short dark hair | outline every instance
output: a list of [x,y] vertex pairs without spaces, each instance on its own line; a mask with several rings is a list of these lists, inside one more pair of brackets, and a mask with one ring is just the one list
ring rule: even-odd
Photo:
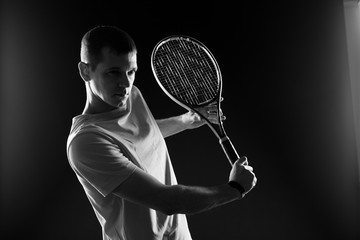
[[98,26],[86,32],[83,37],[81,43],[81,61],[84,61],[89,64],[92,70],[95,70],[99,62],[101,62],[103,57],[102,54],[102,50],[104,47],[108,47],[117,54],[126,54],[135,51],[137,51],[135,43],[131,36],[123,30],[117,27],[113,26]]

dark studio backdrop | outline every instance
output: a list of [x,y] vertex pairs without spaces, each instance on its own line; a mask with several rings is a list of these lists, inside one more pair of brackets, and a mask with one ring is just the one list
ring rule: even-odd
[[[50,1],[39,3],[32,1],[1,1],[1,12],[1,239],[102,239],[100,226],[82,189],[67,161],[66,152],[66,141],[73,116],[81,113],[85,102],[85,90],[77,69],[81,36],[95,25],[109,24],[116,25],[127,31],[137,42],[139,69],[135,83],[142,91],[155,117],[162,118],[185,112],[163,94],[153,78],[150,65],[151,50],[159,40],[169,35],[180,34],[189,35],[203,42],[213,52],[221,67],[224,83],[222,108],[226,116],[225,127],[239,153],[247,156],[258,177],[257,187],[242,200],[202,214],[187,216],[193,239],[359,239],[359,169],[356,151],[352,112],[350,83],[347,67],[342,0],[312,1],[212,1],[197,2],[193,1],[133,1],[125,4],[121,1],[79,2]],[[191,185],[212,185],[227,182],[230,167],[216,138],[206,126],[196,130],[184,132],[166,139],[179,183]]]

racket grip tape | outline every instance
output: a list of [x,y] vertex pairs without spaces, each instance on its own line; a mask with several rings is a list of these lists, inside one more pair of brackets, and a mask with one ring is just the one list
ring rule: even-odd
[[226,135],[225,137],[220,139],[219,141],[225,154],[227,157],[231,165],[233,165],[239,158],[239,156],[237,152],[229,138]]

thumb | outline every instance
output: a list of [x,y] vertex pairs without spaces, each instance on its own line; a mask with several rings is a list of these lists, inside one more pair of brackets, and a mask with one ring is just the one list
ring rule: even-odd
[[243,156],[238,160],[239,164],[244,165],[248,165],[248,160],[246,156]]

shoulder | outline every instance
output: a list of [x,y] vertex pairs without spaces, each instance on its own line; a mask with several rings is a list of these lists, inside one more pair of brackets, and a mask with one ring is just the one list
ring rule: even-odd
[[[75,145],[78,147],[83,146],[87,146],[92,143],[97,142],[103,142],[105,141],[110,142],[111,140],[108,135],[103,132],[102,129],[97,126],[93,124],[85,123],[80,123],[74,122],[73,127],[68,137],[67,144],[67,150],[69,151],[70,146],[74,146]],[[75,141],[78,144],[74,144]]]
[[139,106],[138,107],[139,103],[141,105],[146,105],[146,101],[142,93],[139,88],[133,85],[131,92],[131,96],[133,104],[137,106],[138,108]]
[[82,131],[80,132],[74,136],[72,138],[68,145],[68,149],[73,148],[71,149],[76,149],[86,151],[84,152],[89,151],[87,152],[94,150],[94,146],[96,148],[95,146],[107,144],[111,143],[111,140],[105,135],[98,131]]
[[81,131],[72,138],[69,142],[67,148],[67,154],[69,162],[72,166],[77,166],[80,164],[87,162],[91,162],[93,163],[98,162],[99,158],[102,159],[108,158],[115,157],[119,155],[123,155],[119,145],[114,142],[112,138],[105,134],[100,131]]
[[141,97],[142,99],[142,95],[140,90],[137,86],[133,85],[132,87],[131,94],[135,97]]

